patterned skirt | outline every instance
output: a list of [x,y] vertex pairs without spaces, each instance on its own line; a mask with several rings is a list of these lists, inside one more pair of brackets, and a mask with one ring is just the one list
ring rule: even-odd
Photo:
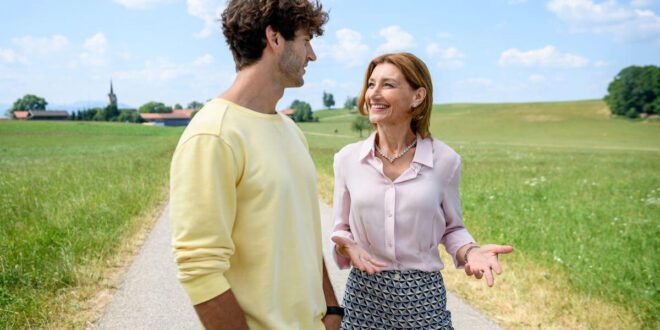
[[453,329],[451,321],[451,314],[446,308],[446,292],[441,272],[427,272],[415,270],[401,271],[384,271],[371,275],[356,268],[352,268],[348,278],[343,303],[345,314],[340,329]]

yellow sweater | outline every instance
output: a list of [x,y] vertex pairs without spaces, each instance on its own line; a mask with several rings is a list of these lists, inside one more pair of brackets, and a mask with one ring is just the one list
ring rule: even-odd
[[324,329],[321,320],[326,308],[322,286],[322,245],[315,170],[304,136],[292,120],[281,114],[262,114],[221,99],[214,99],[198,112],[182,135],[173,157],[171,168],[171,223],[173,231],[173,248],[179,271],[178,277],[194,305],[216,297],[231,288],[251,329]]

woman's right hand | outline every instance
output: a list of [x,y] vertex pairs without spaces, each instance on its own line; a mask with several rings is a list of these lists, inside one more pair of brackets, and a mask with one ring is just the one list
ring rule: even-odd
[[332,241],[336,243],[336,250],[339,255],[350,258],[353,265],[362,271],[365,271],[371,274],[382,271],[379,267],[386,267],[386,264],[375,259],[365,250],[357,244],[347,238],[339,237],[332,237]]

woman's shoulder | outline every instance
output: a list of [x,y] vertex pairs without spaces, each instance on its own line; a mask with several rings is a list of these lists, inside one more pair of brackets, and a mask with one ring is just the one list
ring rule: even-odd
[[335,155],[335,160],[346,159],[344,158],[351,157],[358,157],[364,146],[364,144],[370,139],[365,139],[367,140],[363,140],[353,143],[349,144],[341,148]]
[[432,142],[434,154],[434,158],[437,160],[441,160],[446,161],[451,160],[456,161],[460,161],[460,156],[454,149],[444,142],[435,138],[430,138]]

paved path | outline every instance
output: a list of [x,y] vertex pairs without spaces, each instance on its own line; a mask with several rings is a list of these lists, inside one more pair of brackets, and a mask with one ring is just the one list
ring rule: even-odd
[[[188,298],[176,278],[176,267],[173,261],[170,242],[171,234],[169,223],[169,205],[165,209],[127,272],[124,280],[117,290],[111,303],[107,306],[103,316],[94,326],[103,329],[199,329],[200,325]],[[479,312],[449,292],[448,293],[448,307],[451,312],[454,326],[457,330],[466,329],[500,329],[497,325]],[[332,226],[331,209],[320,201],[324,241],[324,257],[330,261],[327,265],[335,291],[341,302],[348,270],[338,270],[330,254],[330,247],[327,241]]]

